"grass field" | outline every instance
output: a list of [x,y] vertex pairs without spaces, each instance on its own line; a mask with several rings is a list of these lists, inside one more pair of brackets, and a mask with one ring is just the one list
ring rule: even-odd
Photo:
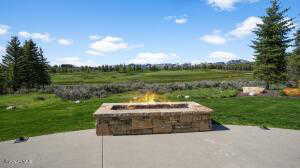
[[60,73],[52,74],[52,80],[54,84],[80,84],[87,83],[91,84],[106,83],[121,82],[125,82],[137,80],[146,82],[147,83],[156,83],[179,82],[187,81],[206,80],[217,80],[248,79],[252,79],[252,72],[239,71],[209,70],[190,71],[186,70],[187,71],[169,71],[147,72],[118,73],[116,72],[102,72],[104,73],[96,72],[92,72],[88,73],[84,72]]
[[[100,99],[92,99],[76,104],[71,101],[65,101],[51,94],[45,94],[35,93],[23,95],[10,95],[0,96],[0,141],[11,139],[21,136],[34,136],[60,132],[79,130],[84,129],[95,128],[95,122],[91,114],[104,102],[126,102],[139,94],[136,92],[129,93],[112,95],[106,98]],[[216,89],[200,89],[194,90],[179,91],[162,95],[164,100],[177,101],[186,101],[183,96],[190,95],[189,99],[207,106],[215,110],[213,117],[215,120],[223,124],[256,125],[265,125],[269,127],[296,129],[300,130],[300,106],[299,99],[288,98],[284,97],[279,98],[273,97],[231,97],[236,94],[236,90],[229,90],[223,91]],[[14,105],[18,108],[14,110],[5,110],[8,105]],[[40,100],[41,95],[45,100]]]

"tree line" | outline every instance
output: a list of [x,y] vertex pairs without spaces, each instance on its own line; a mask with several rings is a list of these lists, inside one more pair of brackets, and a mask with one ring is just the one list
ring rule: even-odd
[[62,73],[83,72],[117,72],[121,73],[138,72],[152,72],[166,70],[170,71],[187,70],[204,70],[209,69],[226,70],[247,71],[252,71],[253,69],[253,63],[249,62],[249,63],[232,64],[218,63],[213,63],[191,64],[143,64],[145,65],[137,64],[129,64],[109,65],[105,65],[93,67],[89,66],[82,66],[78,67],[70,64],[55,65],[50,67],[50,72],[53,73]]
[[31,89],[32,88],[39,88],[51,84],[50,76],[48,72],[49,66],[47,60],[44,55],[42,48],[37,45],[33,40],[26,40],[22,45],[17,36],[13,36],[6,46],[5,55],[2,56],[2,63],[0,63],[0,80],[1,78],[0,87],[0,92],[9,91],[16,91],[21,88]]

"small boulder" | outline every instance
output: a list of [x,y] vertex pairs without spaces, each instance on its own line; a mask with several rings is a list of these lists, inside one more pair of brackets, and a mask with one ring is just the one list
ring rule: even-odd
[[77,100],[73,103],[78,104],[80,103],[80,100]]
[[186,94],[185,99],[189,99],[191,97],[187,95]]
[[257,95],[253,92],[250,92],[249,95],[250,96],[254,96]]
[[8,110],[13,110],[17,108],[14,106],[9,106],[5,109]]
[[290,96],[300,96],[300,88],[285,88],[283,91],[285,95]]
[[242,90],[243,88],[243,93],[246,94],[250,95],[251,93],[251,96],[262,94],[265,90],[265,88],[261,87],[243,87]]

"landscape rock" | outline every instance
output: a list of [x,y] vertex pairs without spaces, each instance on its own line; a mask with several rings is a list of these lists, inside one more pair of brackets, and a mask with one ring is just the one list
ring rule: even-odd
[[17,108],[14,106],[9,106],[5,109],[8,110],[13,110]]
[[251,92],[250,91],[249,96],[255,96],[257,94],[253,92]]
[[285,88],[283,91],[285,95],[290,96],[300,96],[300,88]]
[[242,90],[243,88],[243,93],[248,94],[252,96],[262,94],[265,90],[265,88],[261,87],[243,87]]
[[79,104],[80,102],[80,100],[76,100],[75,103],[75,104]]

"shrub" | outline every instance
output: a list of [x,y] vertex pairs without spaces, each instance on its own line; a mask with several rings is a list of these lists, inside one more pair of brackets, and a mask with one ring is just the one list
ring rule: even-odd
[[188,90],[177,91],[170,93],[167,94],[168,97],[175,100],[186,101],[186,99],[201,99],[206,98],[204,99],[217,98],[227,98],[236,96],[238,92],[234,89],[230,89],[224,90],[216,88],[202,88],[198,89]]
[[162,84],[158,83],[152,84],[146,84],[140,81],[136,81],[128,83],[116,83],[97,85],[77,85],[65,86],[61,85],[45,87],[45,88],[38,91],[48,93],[53,93],[62,98],[65,99],[71,100],[88,99],[92,97],[103,98],[110,94],[114,94],[121,93],[129,91],[139,91],[144,93],[147,92],[166,93],[181,90],[189,90],[203,88],[215,88],[223,90],[228,89],[234,89],[241,90],[245,86],[263,86],[264,84],[263,82],[257,81],[238,80],[232,81],[216,81],[202,80],[204,81],[184,82],[166,83]]
[[61,86],[56,88],[54,92],[57,96],[63,98],[63,99],[74,100],[85,99],[89,99],[93,96],[92,95],[89,91],[87,87],[83,85],[84,86]]

